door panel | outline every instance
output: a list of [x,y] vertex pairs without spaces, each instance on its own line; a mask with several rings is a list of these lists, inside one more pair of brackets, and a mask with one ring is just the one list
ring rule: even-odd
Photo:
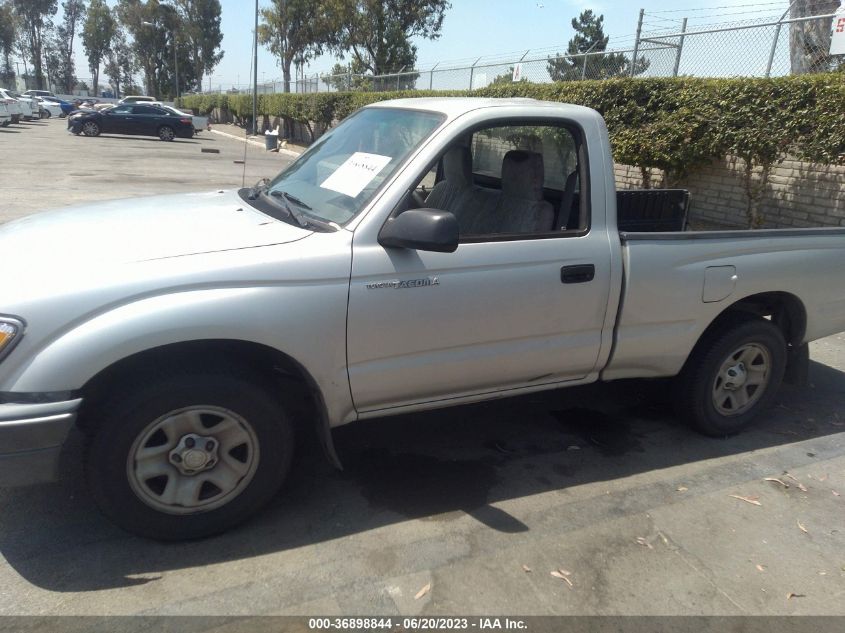
[[[455,253],[435,253],[389,248],[355,242],[348,314],[348,365],[353,398],[359,412],[506,388],[582,379],[594,369],[601,344],[602,326],[608,301],[610,278],[610,244],[605,231],[577,237],[461,244]],[[564,266],[594,266],[593,278],[564,284]]]

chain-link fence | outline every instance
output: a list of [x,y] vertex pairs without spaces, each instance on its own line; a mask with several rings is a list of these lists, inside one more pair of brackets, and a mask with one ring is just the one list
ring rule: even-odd
[[[317,73],[301,75],[289,82],[289,92],[308,93],[352,90],[369,91],[402,90],[461,90],[482,88],[492,84],[528,81],[537,83],[605,79],[628,76],[641,77],[763,77],[831,71],[845,69],[845,56],[829,56],[832,26],[840,0],[815,0],[787,3],[782,0],[727,7],[675,9],[652,13],[641,10],[635,35],[611,38],[611,48],[568,55],[566,45],[436,64],[430,67],[377,75]],[[251,93],[252,85],[210,85],[207,92]],[[285,92],[285,82],[277,80],[258,84],[258,94]]]
[[[349,73],[334,75],[316,73],[291,82],[290,91],[302,93],[348,90],[380,91],[385,90],[460,90],[481,88],[491,84],[524,81],[540,83],[555,81],[602,79],[627,76],[644,77],[694,76],[699,77],[763,77],[831,71],[845,67],[845,56],[830,56],[829,49],[834,14],[831,10],[815,15],[792,17],[788,8],[783,14],[768,14],[727,24],[718,22],[691,27],[687,18],[648,20],[656,17],[641,11],[637,35],[626,38],[615,38],[613,48],[570,55],[562,48],[534,49],[515,54],[483,57],[460,64],[437,64],[427,69],[416,69],[374,76]],[[284,83],[277,81],[259,85],[259,93],[284,91]]]

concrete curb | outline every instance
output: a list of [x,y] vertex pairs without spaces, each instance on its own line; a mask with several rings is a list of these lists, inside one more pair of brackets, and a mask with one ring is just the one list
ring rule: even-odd
[[[248,143],[263,149],[265,148],[265,144],[259,141],[253,140],[256,137],[249,138],[238,136],[212,128],[211,132],[238,141],[245,141]],[[301,153],[292,150],[279,148],[277,153],[292,157],[298,157]]]

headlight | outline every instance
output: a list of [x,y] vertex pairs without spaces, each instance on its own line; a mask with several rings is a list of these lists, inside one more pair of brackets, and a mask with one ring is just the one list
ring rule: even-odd
[[12,349],[14,344],[20,336],[23,330],[23,324],[19,321],[12,319],[4,318],[0,320],[0,360]]

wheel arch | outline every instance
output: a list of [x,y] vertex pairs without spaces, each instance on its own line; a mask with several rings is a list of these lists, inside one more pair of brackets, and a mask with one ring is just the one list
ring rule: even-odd
[[341,470],[342,465],[334,448],[327,409],[321,390],[310,372],[297,360],[279,350],[260,343],[235,339],[203,339],[162,345],[129,355],[112,363],[90,378],[80,390],[83,400],[78,423],[83,432],[89,432],[95,422],[92,415],[98,404],[105,400],[110,392],[122,383],[154,374],[162,368],[184,368],[187,372],[194,368],[225,367],[244,367],[260,376],[267,386],[281,391],[292,386],[302,395],[302,409],[296,412],[295,421],[308,426],[315,432],[330,463]]
[[809,360],[808,347],[803,343],[807,327],[807,311],[801,299],[792,293],[780,291],[773,291],[750,295],[736,301],[727,307],[714,318],[698,339],[688,358],[687,363],[694,357],[700,346],[704,345],[715,333],[744,321],[756,318],[767,318],[781,330],[787,343],[787,356],[788,360],[786,382],[801,383],[806,381]]

